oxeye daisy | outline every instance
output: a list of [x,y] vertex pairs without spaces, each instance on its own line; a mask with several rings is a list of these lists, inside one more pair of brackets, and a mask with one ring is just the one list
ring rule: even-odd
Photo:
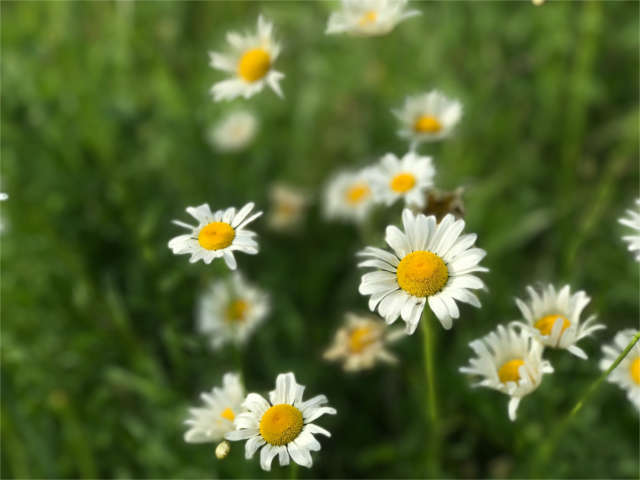
[[277,231],[283,231],[292,230],[298,227],[303,219],[305,209],[309,201],[308,195],[297,189],[283,184],[276,184],[271,187],[270,192],[271,207],[269,213],[267,221],[270,228]]
[[270,304],[268,295],[247,283],[239,272],[234,272],[230,279],[214,281],[200,297],[197,312],[197,321],[199,331],[210,338],[211,347],[215,350],[227,343],[244,344],[250,335],[269,313]]
[[257,22],[257,33],[244,35],[233,32],[227,33],[227,40],[231,47],[230,51],[226,54],[210,52],[210,66],[216,69],[231,73],[231,78],[217,83],[210,89],[215,101],[224,100],[230,100],[240,96],[248,98],[259,92],[268,84],[278,96],[283,97],[279,82],[285,76],[281,72],[274,70],[273,66],[280,52],[281,46],[273,39],[273,24],[265,19],[260,15]]
[[244,110],[239,110],[230,113],[226,116],[217,124],[212,127],[208,134],[208,139],[212,146],[221,151],[226,151],[230,152],[242,150],[248,146],[254,138],[257,130],[258,122],[254,114]]
[[370,369],[379,361],[390,363],[394,363],[398,360],[386,348],[388,344],[397,340],[405,335],[401,329],[390,329],[381,321],[368,316],[360,316],[347,312],[345,325],[336,332],[332,345],[324,352],[324,358],[328,360],[341,360],[345,371],[354,371]]
[[553,369],[550,363],[542,358],[543,346],[538,342],[525,330],[518,330],[512,326],[506,328],[500,324],[496,330],[481,338],[470,343],[471,348],[478,357],[470,359],[469,367],[461,367],[460,371],[468,374],[482,376],[482,380],[473,385],[495,389],[511,397],[508,407],[509,417],[512,421],[516,419],[516,412],[522,397],[537,389],[541,382],[543,374],[552,373]]
[[483,288],[485,284],[473,273],[489,271],[478,264],[486,254],[484,250],[472,247],[477,239],[475,234],[461,235],[465,225],[464,220],[457,220],[451,215],[446,215],[438,225],[435,216],[415,215],[408,209],[404,209],[402,216],[404,232],[394,226],[387,226],[385,240],[394,253],[373,247],[366,247],[359,255],[371,258],[360,263],[359,267],[373,267],[375,271],[363,274],[358,291],[363,295],[369,295],[369,310],[378,312],[389,324],[401,317],[406,323],[407,334],[413,334],[427,302],[445,329],[452,328],[452,319],[459,318],[459,310],[456,301],[465,302],[477,307],[481,306],[477,297],[470,290]]
[[[627,391],[627,397],[639,411],[640,409],[640,342],[636,342],[627,355],[609,375],[607,379],[610,383],[615,383],[623,389]],[[601,370],[606,371],[614,362],[631,341],[638,331],[631,329],[626,329],[617,333],[612,344],[601,346],[604,356],[601,360],[599,365]]]
[[203,392],[200,396],[204,403],[203,407],[189,409],[190,417],[184,423],[190,427],[183,437],[187,443],[195,443],[216,442],[222,440],[227,433],[234,430],[234,418],[243,411],[242,404],[245,397],[244,387],[238,374],[228,373],[223,376],[223,387],[214,387],[210,393]]
[[304,402],[302,398],[305,387],[297,384],[293,373],[278,374],[275,390],[270,392],[268,401],[259,394],[251,393],[247,396],[243,404],[247,411],[237,416],[235,422],[236,430],[226,434],[226,438],[231,441],[246,440],[245,455],[247,459],[252,458],[256,451],[261,448],[260,463],[263,470],[269,471],[274,457],[278,455],[280,465],[288,465],[290,457],[297,464],[307,467],[312,467],[311,451],[320,451],[320,443],[315,439],[314,434],[322,434],[330,438],[329,432],[311,422],[325,414],[336,414],[336,409],[324,405],[328,402],[325,395],[318,395]]
[[238,251],[249,254],[258,254],[258,243],[254,240],[255,232],[243,229],[262,214],[262,212],[251,213],[255,203],[248,203],[238,211],[232,207],[212,213],[208,203],[195,207],[187,207],[186,211],[199,222],[194,226],[174,219],[173,224],[189,229],[190,233],[175,237],[169,241],[168,245],[174,254],[191,254],[190,262],[194,263],[201,259],[208,264],[217,258],[222,257],[229,268],[235,270],[237,266],[233,251]]
[[325,190],[325,194],[324,211],[326,216],[331,219],[354,220],[357,222],[364,220],[374,205],[374,199],[372,189],[372,170],[369,168],[356,172],[342,172],[333,177],[328,183]]
[[408,0],[342,0],[342,11],[333,12],[329,17],[326,34],[334,34],[347,33],[357,36],[377,36],[387,34],[399,23],[414,16],[422,14],[417,10],[406,10]]
[[[640,211],[627,210],[628,216],[619,219],[620,223],[630,228],[634,231],[633,234],[622,237],[624,241],[628,243],[628,251],[634,252],[636,261],[640,261]],[[640,198],[635,202],[638,207],[640,207]]]
[[433,178],[435,174],[435,170],[432,164],[431,157],[419,155],[413,152],[409,152],[400,159],[393,154],[389,153],[383,156],[378,166],[372,171],[372,179],[375,197],[389,206],[399,199],[403,198],[406,204],[420,208],[424,208],[426,201],[425,196],[426,192],[433,184]]
[[392,111],[401,123],[401,128],[398,132],[399,136],[406,138],[411,142],[412,149],[420,143],[440,140],[450,136],[462,115],[462,105],[459,101],[450,99],[438,91],[434,90],[424,94],[407,97],[402,109]]
[[598,330],[606,328],[603,324],[595,324],[595,315],[590,316],[586,321],[581,322],[580,315],[591,300],[583,290],[571,295],[569,284],[557,291],[553,285],[549,285],[539,293],[531,286],[526,287],[531,299],[527,302],[516,298],[516,303],[526,322],[514,322],[529,330],[530,334],[544,345],[550,347],[564,349],[581,358],[587,359],[586,353],[576,345],[579,340]]

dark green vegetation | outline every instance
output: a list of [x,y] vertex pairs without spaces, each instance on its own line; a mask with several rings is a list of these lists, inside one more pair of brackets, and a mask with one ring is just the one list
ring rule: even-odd
[[[9,227],[2,239],[2,477],[288,477],[289,472],[275,465],[272,474],[261,473],[257,459],[246,463],[240,443],[222,463],[215,459],[212,445],[189,446],[182,441],[186,408],[236,364],[232,348],[213,355],[194,329],[194,299],[204,282],[227,273],[223,263],[190,265],[185,257],[173,256],[165,244],[181,230],[169,224],[172,218],[185,218],[184,207],[208,201],[216,209],[253,200],[266,209],[268,184],[276,180],[294,182],[316,192],[331,172],[343,166],[360,166],[388,151],[403,154],[407,145],[395,136],[396,121],[389,111],[410,94],[437,87],[464,101],[465,114],[456,138],[420,150],[434,155],[440,188],[466,187],[467,228],[479,234],[478,246],[488,250],[482,310],[462,306],[462,317],[449,332],[436,325],[436,365],[442,435],[435,473],[448,476],[638,477],[638,415],[619,388],[604,383],[558,441],[548,462],[536,464],[536,451],[598,373],[599,346],[621,328],[638,324],[638,269],[620,238],[624,230],[616,221],[638,194],[638,3],[551,2],[537,9],[527,2],[420,3],[423,16],[405,22],[388,36],[370,39],[324,36],[330,3],[71,3],[3,3],[2,7],[2,189],[12,197],[0,207]],[[299,236],[270,234],[263,219],[256,223],[262,253],[237,257],[241,271],[272,294],[274,312],[249,343],[242,365],[249,390],[271,390],[277,372],[293,370],[310,395],[325,392],[340,414],[317,422],[332,431],[310,472],[300,468],[301,477],[413,477],[425,475],[429,437],[420,330],[394,347],[402,363],[356,376],[344,376],[338,366],[326,364],[319,358],[346,310],[365,311],[367,301],[356,292],[360,274],[353,255],[365,241],[353,226],[324,223],[315,204]],[[556,370],[520,407],[516,424],[506,418],[507,397],[489,390],[474,390],[457,370],[470,357],[469,341],[518,316],[513,297],[524,295],[524,286],[539,281],[568,282],[593,296],[586,313],[596,312],[609,329],[581,343],[591,358],[584,362],[560,350],[546,353]],[[224,76],[208,67],[207,50],[222,48],[226,29],[253,28],[259,11],[274,19],[284,49],[277,68],[286,73],[284,102],[267,90],[247,103],[260,116],[262,129],[250,150],[236,155],[215,155],[203,139],[207,126],[235,104],[213,104],[208,95],[210,85]],[[399,206],[376,214],[377,243],[387,222],[399,223]]]

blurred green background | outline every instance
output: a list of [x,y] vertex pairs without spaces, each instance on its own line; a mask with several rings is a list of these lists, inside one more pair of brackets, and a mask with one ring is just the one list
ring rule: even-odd
[[[462,317],[449,332],[437,327],[437,380],[442,431],[439,448],[428,441],[421,331],[394,346],[401,364],[351,376],[320,359],[345,311],[366,311],[366,299],[357,293],[360,272],[353,255],[365,242],[356,227],[323,221],[316,201],[298,235],[274,234],[257,221],[261,254],[237,256],[241,271],[272,295],[273,313],[248,343],[243,360],[247,389],[262,392],[272,389],[277,373],[293,370],[309,395],[325,393],[340,413],[317,422],[333,432],[302,477],[420,477],[426,475],[427,451],[437,448],[438,477],[637,477],[639,473],[638,413],[618,387],[604,383],[559,440],[547,462],[537,462],[536,451],[598,373],[601,344],[638,321],[638,267],[620,238],[625,229],[616,222],[638,195],[638,2],[549,2],[538,8],[527,2],[434,2],[413,4],[424,12],[379,39],[323,35],[333,3],[253,2],[2,2],[2,189],[11,195],[1,206],[6,226],[2,241],[2,477],[282,477],[290,473],[275,464],[271,473],[261,472],[257,458],[246,463],[240,443],[223,462],[215,459],[212,444],[188,445],[182,439],[186,409],[236,365],[232,348],[213,354],[194,327],[195,299],[204,283],[227,274],[221,261],[209,266],[172,255],[166,241],[181,232],[169,220],[186,217],[184,207],[209,202],[214,209],[253,201],[266,210],[269,184],[289,181],[317,194],[335,169],[365,165],[386,152],[405,153],[391,110],[407,96],[436,87],[464,101],[465,113],[456,137],[420,150],[435,156],[439,188],[466,187],[467,228],[479,234],[478,246],[488,250],[482,310],[463,306]],[[525,285],[541,281],[568,282],[593,296],[586,313],[597,313],[608,329],[580,342],[591,358],[584,362],[561,350],[545,353],[556,369],[521,406],[515,424],[506,419],[507,396],[485,389],[472,390],[458,369],[472,355],[467,342],[518,316],[513,297],[524,295]],[[284,49],[276,68],[285,73],[283,101],[267,90],[247,101],[213,104],[207,90],[224,75],[209,68],[207,51],[224,49],[227,29],[253,29],[259,12],[273,20]],[[204,140],[208,126],[236,106],[247,106],[260,117],[260,133],[249,150],[238,154],[216,154]],[[377,212],[374,243],[381,244],[384,225],[399,222],[400,206]]]

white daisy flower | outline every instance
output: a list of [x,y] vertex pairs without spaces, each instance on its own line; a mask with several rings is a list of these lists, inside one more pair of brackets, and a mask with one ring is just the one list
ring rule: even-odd
[[195,227],[174,219],[173,224],[192,230],[189,234],[180,235],[170,240],[168,245],[174,254],[191,254],[190,262],[194,263],[201,259],[207,264],[211,263],[214,259],[222,257],[229,268],[235,270],[237,266],[233,251],[238,251],[249,254],[258,254],[258,244],[254,239],[255,233],[244,229],[247,225],[263,214],[260,211],[249,215],[254,206],[252,202],[247,204],[236,213],[236,209],[232,207],[212,213],[208,203],[195,207],[187,207],[186,211],[199,222]]
[[529,303],[516,298],[516,303],[526,322],[514,322],[529,330],[531,335],[544,345],[549,347],[564,349],[583,359],[587,359],[586,353],[576,345],[579,340],[598,330],[606,328],[603,324],[594,324],[596,316],[592,315],[585,321],[581,323],[580,316],[590,299],[583,290],[571,295],[569,284],[557,291],[553,285],[549,285],[539,293],[531,286],[526,287],[530,297]]
[[409,152],[400,159],[390,152],[383,156],[377,168],[372,171],[372,179],[375,198],[389,205],[393,204],[397,199],[403,198],[406,204],[420,208],[424,208],[426,203],[425,198],[426,191],[433,186],[433,178],[435,174],[435,169],[432,164],[431,157],[421,156],[414,152]]
[[218,150],[231,152],[241,150],[245,148],[251,143],[255,136],[258,124],[257,118],[251,112],[243,110],[239,110],[231,113],[226,116],[217,124],[212,127],[208,133],[208,140],[211,145]]
[[[620,223],[630,228],[634,231],[632,235],[622,237],[624,241],[628,243],[628,250],[635,253],[635,259],[640,262],[640,211],[627,210],[628,216],[619,219]],[[640,198],[635,202],[638,207],[640,207]]]
[[398,23],[422,13],[417,10],[406,10],[408,0],[342,0],[342,10],[332,13],[329,17],[326,34],[334,34],[347,33],[357,36],[377,36],[386,34],[393,30]]
[[245,455],[247,459],[252,458],[255,452],[261,448],[260,463],[263,470],[269,471],[273,458],[278,454],[280,466],[289,465],[289,458],[299,465],[310,468],[312,464],[311,451],[318,451],[322,448],[313,434],[322,434],[330,438],[330,432],[312,423],[315,420],[325,414],[336,414],[336,409],[324,405],[328,402],[326,395],[318,395],[306,401],[301,400],[305,387],[297,384],[293,373],[278,374],[275,390],[270,392],[268,401],[259,394],[250,393],[242,404],[248,411],[237,416],[235,422],[236,430],[226,434],[226,438],[231,441],[246,440]]
[[479,299],[469,290],[483,288],[485,284],[473,273],[489,271],[478,264],[486,254],[484,250],[472,247],[477,239],[475,234],[461,235],[466,223],[449,214],[437,225],[435,216],[415,215],[408,209],[404,209],[402,216],[404,232],[394,226],[387,226],[385,240],[394,253],[373,247],[366,247],[359,255],[372,258],[360,263],[359,267],[374,267],[375,271],[363,274],[359,288],[361,294],[370,296],[369,307],[372,312],[376,310],[389,324],[401,317],[406,323],[406,330],[409,335],[415,331],[427,301],[430,307],[445,329],[452,328],[452,319],[459,318],[459,310],[455,300],[480,307]]
[[438,91],[434,91],[406,98],[404,105],[400,110],[393,110],[394,115],[400,120],[401,128],[398,132],[398,135],[411,141],[412,149],[420,143],[440,140],[449,137],[462,116],[462,105],[459,101],[450,99]]
[[367,168],[357,172],[342,172],[333,177],[328,183],[325,190],[325,195],[324,210],[326,217],[330,219],[353,220],[357,222],[364,220],[374,205],[374,198],[372,192],[372,169]]
[[[609,375],[607,379],[610,382],[619,385],[622,389],[627,390],[627,396],[637,409],[640,410],[640,342],[637,342],[627,355]],[[626,329],[617,333],[612,344],[602,346],[604,356],[599,365],[601,370],[606,371],[614,362],[631,341],[638,331],[631,329]]]
[[460,372],[485,377],[481,381],[473,385],[495,389],[511,397],[508,407],[509,417],[512,421],[516,419],[516,412],[522,397],[537,389],[541,382],[543,373],[553,373],[553,368],[548,361],[541,359],[544,347],[538,342],[525,330],[516,331],[515,327],[506,327],[499,325],[497,329],[484,337],[471,342],[470,346],[478,357],[470,359],[469,367],[461,367]]
[[304,213],[309,201],[308,195],[298,189],[282,184],[277,184],[272,186],[269,193],[271,202],[271,207],[267,221],[270,228],[277,231],[285,231],[294,229],[299,226],[304,217]]
[[6,193],[0,192],[0,201],[4,201],[8,199],[9,197],[10,196]]
[[227,343],[243,345],[259,324],[263,322],[270,310],[270,304],[268,295],[247,283],[239,272],[234,272],[231,278],[212,282],[199,299],[197,313],[197,322],[199,331],[210,338],[211,346],[215,351]]
[[397,358],[386,349],[387,345],[406,335],[401,329],[389,329],[381,320],[368,316],[360,316],[347,312],[345,325],[336,332],[333,343],[325,352],[323,356],[328,360],[342,360],[344,371],[355,371],[373,368],[376,362],[397,363]]
[[223,376],[223,388],[215,387],[208,393],[204,392],[200,395],[205,405],[199,408],[193,408],[189,410],[191,417],[184,422],[190,429],[185,433],[184,438],[186,442],[191,443],[217,442],[223,439],[226,433],[234,430],[234,420],[237,415],[245,410],[241,406],[245,396],[244,387],[238,374],[228,373]]
[[215,101],[230,100],[240,96],[248,98],[259,92],[268,84],[279,97],[283,96],[279,83],[285,74],[273,69],[273,65],[279,54],[282,47],[273,39],[273,24],[267,21],[260,15],[257,22],[257,33],[244,35],[234,32],[227,33],[227,40],[231,47],[230,51],[226,54],[210,52],[210,67],[231,73],[231,78],[214,84],[211,91]]

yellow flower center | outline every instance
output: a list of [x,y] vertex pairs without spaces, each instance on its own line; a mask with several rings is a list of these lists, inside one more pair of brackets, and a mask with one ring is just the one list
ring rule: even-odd
[[373,23],[376,22],[378,16],[376,11],[372,10],[371,10],[362,15],[360,19],[359,23],[361,26],[365,26]]
[[240,299],[238,299],[231,302],[228,306],[226,310],[225,315],[226,320],[230,323],[240,322],[244,320],[249,305],[247,301]]
[[635,358],[631,364],[630,369],[630,373],[633,380],[637,385],[640,385],[640,356],[639,356]]
[[198,236],[198,242],[204,249],[211,250],[216,250],[228,247],[232,242],[235,237],[235,231],[228,223],[222,222],[212,222],[202,228]]
[[254,82],[264,77],[270,69],[271,63],[270,54],[261,48],[255,48],[245,52],[239,60],[237,69],[238,75],[248,82]]
[[427,297],[435,294],[443,288],[448,279],[448,269],[444,262],[439,256],[427,251],[416,251],[405,256],[400,262],[397,268],[397,278],[398,284],[403,290],[416,297]]
[[375,336],[373,331],[371,327],[365,326],[361,326],[363,327],[358,327],[352,330],[349,337],[349,349],[354,353],[360,353],[367,347],[372,344],[375,340]]
[[357,184],[352,186],[347,190],[345,195],[346,199],[349,204],[356,205],[366,199],[370,194],[370,189],[367,185],[363,184]]
[[279,446],[286,445],[298,437],[303,427],[303,416],[300,410],[288,404],[278,404],[268,409],[263,415],[260,421],[259,428],[262,437],[268,444]]
[[398,193],[405,193],[413,188],[416,182],[415,175],[408,173],[401,173],[394,176],[390,183],[390,188],[394,191]]
[[541,318],[535,323],[534,327],[538,329],[542,335],[549,335],[557,319],[562,319],[563,323],[561,333],[565,331],[570,325],[569,320],[565,316],[556,314],[551,314],[545,316]]
[[503,364],[498,371],[499,378],[502,383],[506,383],[510,381],[516,382],[521,378],[518,371],[520,366],[524,365],[524,361],[521,359],[513,359]]
[[227,408],[221,412],[221,417],[225,419],[233,422],[235,418],[235,415],[231,408]]
[[414,130],[419,133],[438,133],[442,129],[442,125],[438,119],[434,116],[428,115],[422,115],[415,121],[414,126]]

